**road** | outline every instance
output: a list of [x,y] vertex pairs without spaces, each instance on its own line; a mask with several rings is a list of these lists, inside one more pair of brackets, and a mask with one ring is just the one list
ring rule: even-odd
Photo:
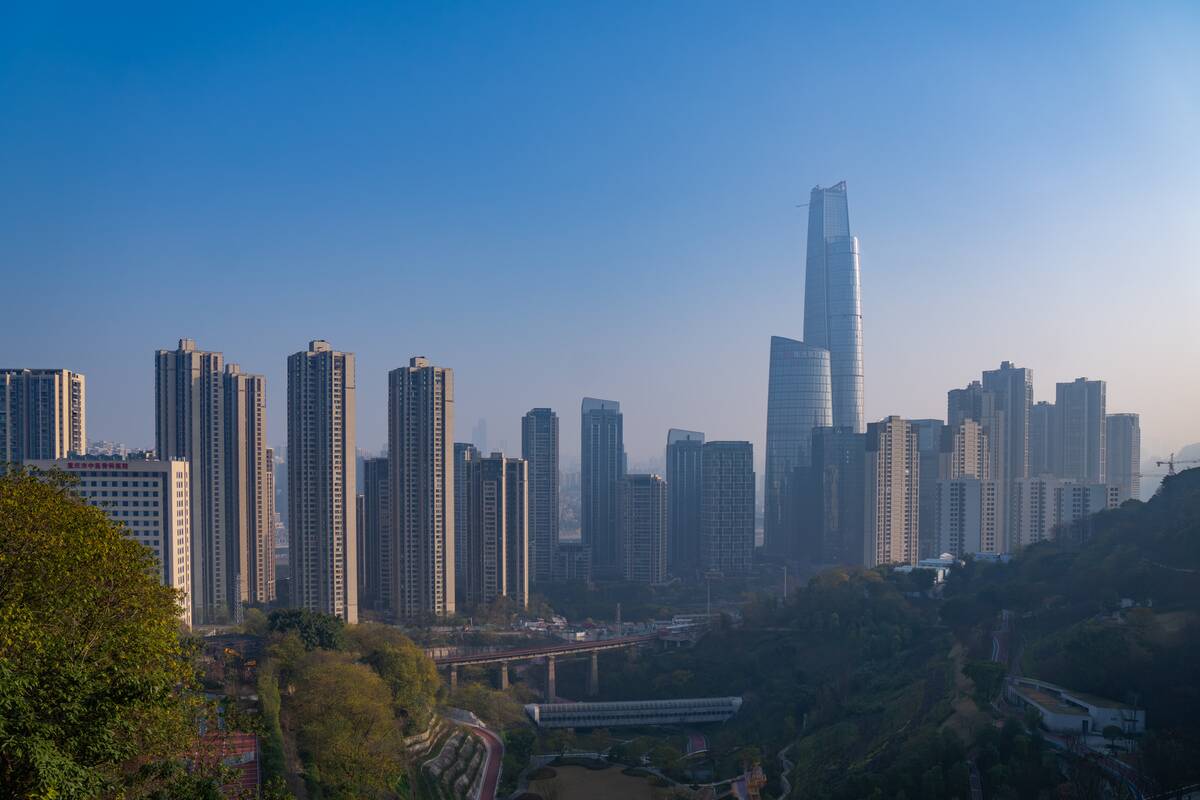
[[503,759],[503,745],[499,738],[490,730],[480,725],[469,725],[480,737],[484,742],[487,752],[487,760],[483,767],[483,774],[478,784],[478,791],[473,796],[473,800],[495,800],[498,787]]

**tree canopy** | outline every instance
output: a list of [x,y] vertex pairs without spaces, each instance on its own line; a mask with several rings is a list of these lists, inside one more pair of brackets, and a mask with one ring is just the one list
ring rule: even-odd
[[194,696],[187,691],[194,678],[186,649],[180,637],[178,593],[158,581],[158,565],[151,551],[128,537],[122,527],[74,496],[65,477],[39,475],[16,469],[0,478],[0,785],[12,796],[39,798],[97,796],[113,793],[133,781],[138,765],[177,757],[187,748],[194,731]]

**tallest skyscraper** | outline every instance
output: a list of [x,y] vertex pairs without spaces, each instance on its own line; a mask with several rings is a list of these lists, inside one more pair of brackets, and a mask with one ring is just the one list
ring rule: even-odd
[[850,428],[857,433],[865,432],[864,409],[861,296],[858,240],[850,234],[846,186],[844,181],[828,188],[814,187],[810,196],[805,288],[804,343],[809,346],[829,350],[832,385],[832,425],[838,428]]

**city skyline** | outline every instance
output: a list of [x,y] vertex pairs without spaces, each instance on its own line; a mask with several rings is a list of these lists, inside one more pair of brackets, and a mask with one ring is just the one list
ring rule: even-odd
[[[0,222],[0,259],[14,297],[53,296],[69,285],[88,307],[52,319],[34,302],[7,306],[0,365],[66,368],[89,376],[90,436],[144,446],[153,442],[152,378],[141,368],[153,347],[185,336],[228,354],[267,380],[269,443],[285,442],[285,357],[301,342],[323,337],[358,354],[360,446],[377,452],[386,440],[386,372],[413,352],[456,367],[461,420],[487,419],[490,439],[518,451],[521,415],[534,406],[560,410],[563,467],[578,462],[575,406],[584,395],[621,400],[631,462],[656,457],[669,427],[703,430],[713,439],[750,440],[762,470],[768,338],[803,338],[805,203],[811,186],[847,180],[864,269],[865,419],[939,417],[945,390],[1007,360],[1035,370],[1035,400],[1054,400],[1054,384],[1084,376],[1107,380],[1109,409],[1140,413],[1145,456],[1162,456],[1200,438],[1200,377],[1177,366],[1200,357],[1197,322],[1200,180],[1200,114],[1192,88],[1200,83],[1200,9],[1180,2],[1135,9],[1064,3],[1037,7],[1038,26],[1000,8],[962,7],[923,21],[899,7],[860,17],[842,9],[766,8],[749,15],[707,4],[634,9],[619,24],[598,8],[525,9],[446,10],[420,22],[368,4],[338,23],[315,11],[276,20],[249,8],[243,34],[212,23],[208,12],[159,9],[131,23],[117,15],[18,8],[0,33],[0,90],[11,113],[0,137],[0,174],[10,192]],[[395,299],[429,292],[471,312],[450,327],[429,307],[391,314]],[[699,363],[741,364],[747,379],[713,387]],[[518,375],[501,355],[518,348],[539,370]],[[103,323],[114,312],[137,315],[136,326]],[[335,290],[352,302],[323,302]]]

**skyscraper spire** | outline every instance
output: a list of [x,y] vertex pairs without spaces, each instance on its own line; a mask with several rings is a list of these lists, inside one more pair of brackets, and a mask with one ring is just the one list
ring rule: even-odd
[[805,286],[804,344],[829,349],[832,383],[833,427],[850,427],[857,433],[865,432],[864,413],[861,294],[858,242],[850,233],[846,187],[845,181],[828,188],[813,188],[810,201]]

